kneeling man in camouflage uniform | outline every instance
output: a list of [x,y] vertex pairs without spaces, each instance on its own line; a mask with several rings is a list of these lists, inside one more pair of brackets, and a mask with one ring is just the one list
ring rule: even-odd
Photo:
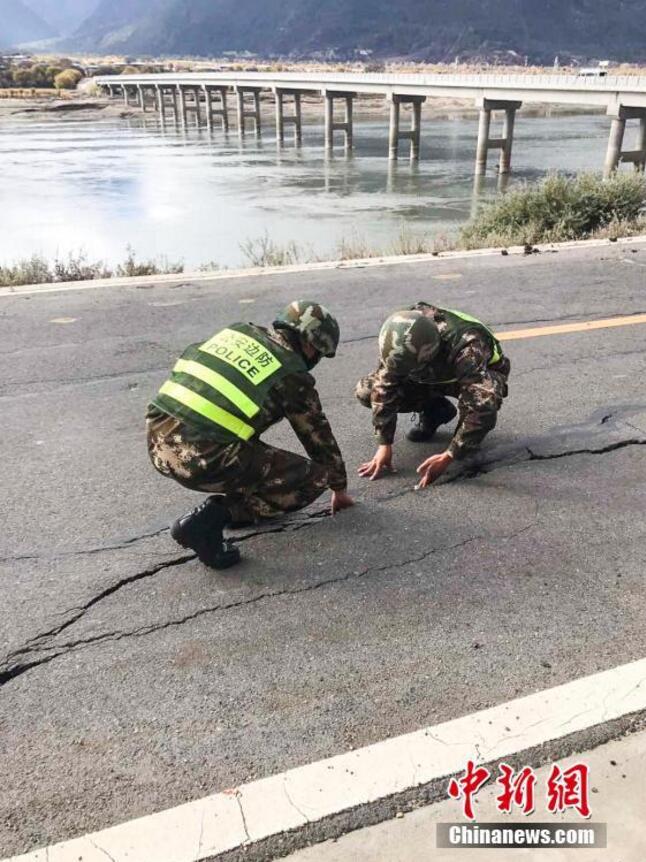
[[[419,413],[419,421],[406,435],[414,442],[429,442],[440,426],[451,421],[459,411],[459,421],[453,437],[446,451],[424,460],[416,470],[420,477],[417,487],[426,487],[443,473],[454,459],[460,459],[477,449],[487,433],[495,427],[498,413],[506,396],[510,365],[492,331],[478,320],[463,312],[441,308],[420,302],[411,308],[392,314],[383,325],[379,336],[380,364],[375,372],[359,381],[356,388],[356,396],[363,405],[372,409],[373,424],[379,447],[373,459],[361,465],[358,471],[361,476],[375,480],[392,469],[392,449],[398,413]],[[458,409],[448,400],[446,396],[458,399]]]
[[[314,302],[294,301],[277,317],[271,330],[251,323],[233,323],[204,342],[187,347],[147,411],[148,450],[155,469],[188,488],[212,494],[203,504],[171,525],[171,535],[180,545],[194,549],[202,563],[220,570],[239,562],[240,551],[222,538],[226,525],[241,526],[302,508],[313,502],[329,487],[332,491],[332,514],[353,505],[353,500],[346,492],[346,473],[343,458],[322,407],[310,371],[323,356],[334,357],[339,341],[339,325],[326,308]],[[260,440],[261,433],[283,418],[287,418],[311,459],[273,447]]]

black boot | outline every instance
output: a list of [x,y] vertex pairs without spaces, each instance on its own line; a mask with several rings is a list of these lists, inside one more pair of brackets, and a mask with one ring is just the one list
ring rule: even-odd
[[407,432],[407,438],[413,442],[428,442],[433,438],[438,428],[442,425],[452,421],[457,414],[457,410],[453,404],[446,398],[442,397],[435,397],[429,402],[422,412],[418,414],[418,422]]
[[202,563],[213,569],[226,569],[238,563],[241,558],[240,551],[229,542],[223,539],[223,530],[231,521],[231,513],[221,502],[219,496],[212,496],[191,512],[175,521],[171,528],[171,537],[183,547],[193,549]]

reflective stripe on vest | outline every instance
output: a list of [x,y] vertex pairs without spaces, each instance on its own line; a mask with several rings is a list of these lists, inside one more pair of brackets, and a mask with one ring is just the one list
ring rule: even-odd
[[204,382],[223,395],[243,413],[250,418],[256,415],[260,409],[244,392],[220,374],[206,366],[192,360],[179,359],[174,367],[173,371],[187,374]]
[[171,378],[162,386],[154,403],[161,409],[189,425],[194,425],[222,442],[228,443],[235,439],[250,440],[264,427],[262,408],[273,385],[286,374],[305,370],[305,363],[297,355],[273,340],[265,331],[250,324],[239,323],[220,331],[203,343],[189,345],[174,366]]
[[202,396],[179,384],[172,381],[167,381],[160,390],[160,394],[168,396],[181,404],[224,428],[236,436],[244,440],[249,440],[255,433],[253,428],[237,417],[209,401]]

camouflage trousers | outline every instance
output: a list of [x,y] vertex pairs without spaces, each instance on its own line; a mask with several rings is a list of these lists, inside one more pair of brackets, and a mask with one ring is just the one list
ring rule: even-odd
[[[458,397],[457,387],[449,385],[441,386],[432,386],[411,381],[406,381],[399,386],[397,406],[397,413],[425,413],[430,416],[437,412],[441,417],[446,411],[447,401],[446,396]],[[376,372],[359,379],[355,389],[355,395],[362,405],[370,409],[372,405],[371,393]]]
[[[490,366],[486,378],[475,386],[462,387],[457,383],[449,383],[442,385],[422,383],[408,379],[402,382],[397,393],[396,413],[423,413],[431,419],[435,416],[443,423],[450,420],[453,414],[446,397],[458,399],[459,417],[454,439],[460,441],[459,447],[465,455],[468,450],[477,448],[476,443],[486,433],[496,426],[497,413],[508,394],[508,381],[510,366],[509,358],[504,357],[496,366]],[[379,370],[360,379],[356,385],[355,394],[361,404],[368,408],[372,407],[372,389]]]
[[259,440],[226,444],[206,439],[193,439],[182,422],[169,415],[147,419],[147,439],[149,456],[154,466],[162,475],[170,477],[186,488],[211,494],[222,495],[224,504],[231,513],[234,525],[243,526],[304,508],[318,498],[328,487],[328,473],[327,468],[297,454],[271,446]]

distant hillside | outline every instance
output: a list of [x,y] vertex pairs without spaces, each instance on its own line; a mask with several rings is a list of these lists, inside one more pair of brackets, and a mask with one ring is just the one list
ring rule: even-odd
[[228,51],[248,51],[263,56],[303,56],[332,51],[338,56],[351,56],[358,48],[373,52],[375,56],[407,56],[432,60],[452,60],[457,54],[466,57],[489,56],[496,52],[514,51],[535,61],[551,62],[555,55],[620,59],[646,59],[646,0],[618,0],[604,5],[597,0],[451,0],[301,0],[101,0],[97,9],[73,36],[77,48],[145,54],[191,54],[213,56]]
[[101,0],[24,0],[25,3],[55,30],[61,35],[69,35],[78,29],[86,18],[96,11]]
[[50,38],[56,35],[55,30],[21,0],[0,0],[0,47],[4,48],[13,47],[22,43]]

